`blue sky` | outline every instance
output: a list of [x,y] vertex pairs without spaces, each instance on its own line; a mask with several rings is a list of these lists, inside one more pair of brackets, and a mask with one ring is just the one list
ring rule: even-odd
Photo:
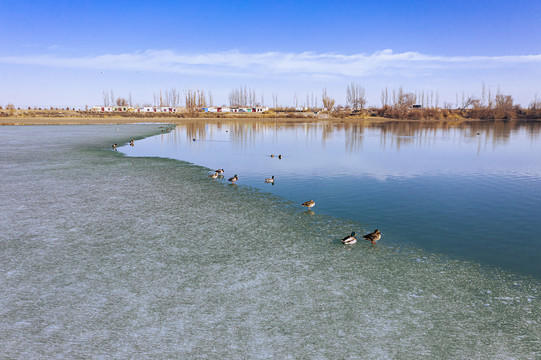
[[353,82],[365,87],[369,104],[380,105],[381,89],[402,87],[407,91],[438,91],[440,102],[456,102],[457,95],[480,95],[483,82],[488,90],[514,95],[515,101],[527,106],[536,94],[541,96],[541,1],[343,1],[339,3],[332,1],[198,1],[37,1],[3,0],[0,4],[0,105],[78,107],[102,104],[104,90],[113,90],[115,96],[132,97],[136,103],[152,103],[154,94],[161,90],[198,88],[211,91],[215,104],[226,104],[229,91],[244,85],[263,95],[266,105],[272,105],[272,94],[277,93],[280,105],[292,105],[296,96],[302,106],[308,94],[320,99],[323,87],[341,104],[345,103],[346,86]]

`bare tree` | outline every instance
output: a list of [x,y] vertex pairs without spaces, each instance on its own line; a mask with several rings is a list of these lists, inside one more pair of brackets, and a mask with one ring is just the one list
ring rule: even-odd
[[272,95],[273,107],[274,109],[278,108],[278,95],[277,93],[273,93]]
[[364,87],[357,84],[351,83],[351,85],[347,87],[346,94],[346,106],[351,107],[355,110],[360,109],[362,112],[366,103],[365,91]]
[[201,108],[202,107],[206,107],[206,100],[205,95],[203,90],[197,90],[197,107]]
[[380,95],[382,106],[383,107],[385,107],[389,105],[389,94],[388,89],[386,86],[385,89],[381,91],[381,97]]
[[128,105],[128,101],[124,98],[119,97],[119,98],[116,99],[116,105],[119,106],[126,106]]
[[195,112],[196,106],[197,96],[197,94],[196,90],[190,90],[190,89],[185,91],[185,99],[186,109],[191,113]]
[[479,100],[472,96],[468,96],[467,98],[463,98],[461,110],[464,110],[469,107],[473,105],[477,102],[478,104]]
[[250,106],[252,107],[257,105],[257,97],[255,89],[247,88],[246,86],[242,87],[242,86],[238,89],[234,89],[230,91],[229,96],[229,102],[230,106],[239,106],[241,107]]
[[499,90],[495,97],[495,112],[494,117],[498,118],[513,119],[516,117],[516,113],[513,108],[513,97],[510,95],[505,95],[501,94]]
[[102,96],[103,94],[103,106],[105,107],[109,106],[109,92],[106,90],[104,90]]
[[331,97],[327,95],[327,91],[325,87],[322,92],[322,98],[323,106],[326,110],[330,112],[334,108],[335,102],[335,100],[331,98]]

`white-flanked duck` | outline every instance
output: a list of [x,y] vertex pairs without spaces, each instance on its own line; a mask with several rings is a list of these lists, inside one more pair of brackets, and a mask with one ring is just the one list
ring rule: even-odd
[[341,240],[343,244],[355,244],[357,241],[356,236],[355,238],[356,234],[355,232],[352,232],[351,235],[347,236],[342,239]]

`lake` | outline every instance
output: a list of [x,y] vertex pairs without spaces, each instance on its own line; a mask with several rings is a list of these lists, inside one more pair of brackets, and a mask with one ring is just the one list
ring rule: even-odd
[[[354,123],[214,122],[186,121],[168,133],[161,125],[1,126],[0,132],[0,352],[8,359],[76,358],[93,359],[346,359],[447,358],[534,359],[541,355],[541,311],[539,265],[539,227],[535,216],[539,207],[539,128],[537,124],[481,123],[454,125],[434,123],[358,124]],[[384,237],[375,245],[361,239],[354,245],[343,246],[340,239],[354,230],[361,234],[379,227]],[[215,168],[224,168],[226,178],[213,180],[207,176]],[[311,213],[299,204],[311,198],[317,202]],[[225,180],[236,173],[240,178],[234,186]],[[263,181],[274,174],[275,186]]]
[[[541,123],[475,123],[453,125],[434,122],[402,122],[365,125],[356,123],[289,123],[272,122],[216,122],[205,124],[191,122],[178,126],[170,133],[138,142],[135,147],[125,146],[120,150],[130,156],[151,156],[172,158],[189,162],[212,169],[226,169],[224,182],[235,174],[239,175],[238,185],[252,187],[287,199],[299,204],[313,198],[317,204],[313,209],[316,213],[357,221],[357,233],[366,233],[378,228],[385,234],[382,243],[399,244],[407,243],[429,251],[466,259],[541,278],[541,222],[537,219],[541,210]],[[263,182],[274,175],[274,185]]]

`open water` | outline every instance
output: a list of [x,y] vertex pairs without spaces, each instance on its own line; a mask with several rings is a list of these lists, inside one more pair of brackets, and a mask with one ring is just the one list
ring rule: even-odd
[[[541,281],[536,263],[539,259],[539,229],[533,213],[539,208],[539,127],[503,124],[424,129],[414,126],[364,127],[340,125],[209,123],[187,123],[166,134],[158,125],[2,127],[0,132],[0,352],[4,358],[29,359],[39,358],[132,359],[169,358],[218,359],[272,358],[293,359],[467,358],[528,359],[541,357]],[[361,241],[352,246],[343,246],[339,239],[355,230],[360,234],[377,227],[383,231],[383,239],[376,245]],[[237,185],[207,178],[210,170],[224,167],[227,176],[239,174]],[[298,204],[312,198],[318,203],[310,214]],[[135,138],[135,144],[112,151],[111,143],[124,144]],[[273,174],[277,178],[275,186],[262,181]],[[505,262],[505,252],[521,260]]]

